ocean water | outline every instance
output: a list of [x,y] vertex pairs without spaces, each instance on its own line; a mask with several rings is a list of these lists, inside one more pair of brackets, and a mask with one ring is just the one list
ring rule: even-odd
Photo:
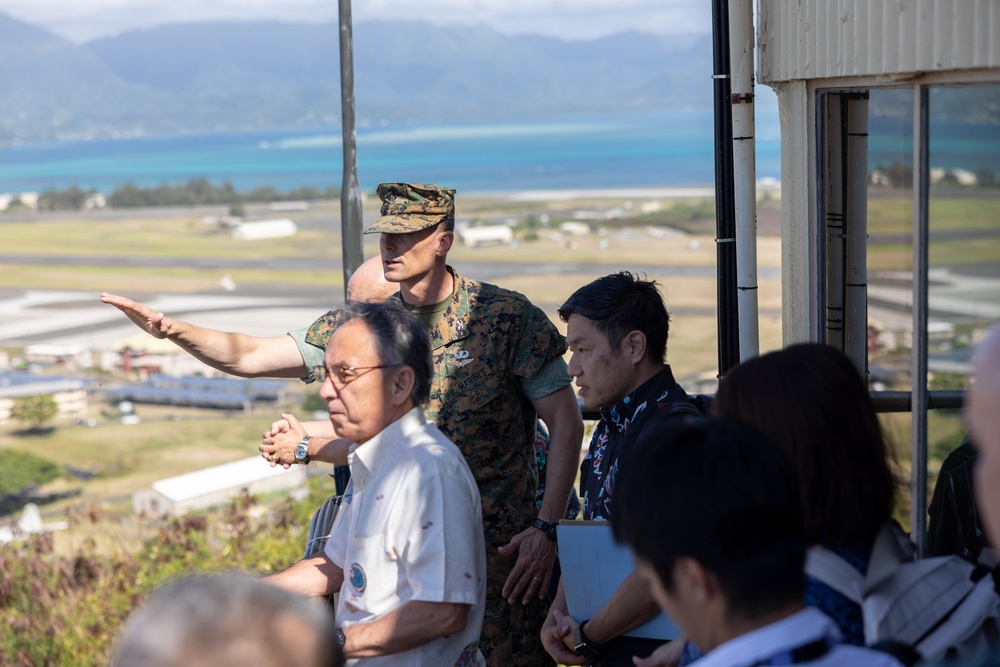
[[[361,127],[357,131],[359,182],[367,192],[383,181],[432,182],[452,186],[464,194],[556,189],[621,188],[705,185],[714,183],[714,125],[711,111],[638,114],[497,123]],[[269,184],[282,191],[301,186],[340,187],[343,178],[340,130],[285,130],[281,129],[164,137],[42,143],[15,145],[0,149],[0,192],[38,192],[75,186],[108,193],[125,182],[147,187],[163,184],[179,184],[201,176],[219,185],[227,180],[240,190]],[[779,178],[779,133],[776,113],[757,114],[757,177]]]

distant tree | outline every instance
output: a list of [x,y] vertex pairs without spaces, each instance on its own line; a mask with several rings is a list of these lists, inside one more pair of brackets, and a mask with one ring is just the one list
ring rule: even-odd
[[39,196],[38,207],[41,210],[78,210],[83,208],[84,203],[89,196],[98,192],[94,189],[84,191],[75,185],[71,185],[68,189],[63,191],[51,190],[45,191]]
[[985,168],[976,171],[977,184],[982,187],[992,187],[999,184],[997,180],[996,172],[994,170]]
[[116,188],[108,198],[107,202],[110,207],[117,208],[138,207],[144,205],[143,193],[134,183],[127,183]]
[[310,412],[327,411],[327,404],[317,393],[309,392],[306,396],[302,403],[302,409],[305,411]]
[[[299,187],[283,193],[270,186],[264,185],[242,193],[236,190],[230,182],[225,182],[220,186],[215,185],[205,178],[195,178],[182,185],[161,184],[152,188],[140,188],[134,184],[128,183],[115,189],[107,199],[107,204],[113,208],[222,205],[237,206],[247,202],[270,202],[296,200],[334,199],[339,198],[339,190],[330,186],[322,191],[310,186]],[[47,193],[42,197],[66,199],[67,193]],[[79,202],[78,209],[82,204],[88,193],[78,193]]]
[[28,424],[32,430],[41,430],[50,421],[54,418],[58,411],[57,403],[51,395],[37,395],[15,398],[10,414],[12,419]]
[[899,161],[896,161],[890,166],[877,165],[876,170],[884,173],[891,187],[904,188],[912,186],[913,169]]
[[53,462],[28,452],[10,450],[6,453],[18,463],[8,467],[0,478],[0,497],[21,495],[35,487],[59,477],[62,472],[60,466]]

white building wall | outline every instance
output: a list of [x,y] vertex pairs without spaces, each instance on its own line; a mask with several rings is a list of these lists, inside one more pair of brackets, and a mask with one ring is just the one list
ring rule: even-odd
[[57,407],[56,420],[67,420],[77,418],[84,418],[88,415],[89,403],[87,393],[80,382],[73,382],[74,387],[46,387],[44,383],[7,388],[0,393],[0,425],[5,425],[12,422],[10,415],[15,402],[18,398],[26,396],[49,395],[55,400]]
[[1000,4],[995,0],[796,0],[759,0],[758,79],[762,84],[793,80],[862,76],[905,76],[916,73],[1000,67]]
[[[154,516],[165,515],[181,515],[191,511],[196,511],[224,505],[242,493],[244,489],[253,495],[292,490],[305,485],[307,477],[307,466],[293,466],[287,470],[281,468],[277,470],[269,468],[267,463],[258,457],[252,457],[254,463],[259,463],[267,473],[265,477],[248,482],[238,482],[226,487],[209,490],[204,493],[196,493],[175,498],[153,487],[140,490],[133,494],[133,511],[138,514],[143,513]],[[211,470],[223,468],[225,464]]]
[[773,87],[778,97],[781,128],[783,344],[818,339],[820,323],[816,310],[818,277],[816,201],[816,93],[821,88],[864,88],[920,82],[930,84],[996,81],[1000,70],[1000,0],[758,0],[757,35],[758,82]]

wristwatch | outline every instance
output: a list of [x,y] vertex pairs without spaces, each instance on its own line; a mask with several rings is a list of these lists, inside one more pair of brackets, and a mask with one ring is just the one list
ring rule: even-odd
[[294,454],[296,462],[302,464],[308,464],[310,461],[308,444],[311,439],[311,436],[307,435],[301,439],[296,448]]
[[574,631],[573,637],[574,641],[574,651],[587,660],[591,662],[595,661],[600,655],[602,649],[601,645],[589,639],[584,632],[584,626],[588,621],[586,620],[579,623]]
[[552,541],[556,541],[557,537],[557,525],[555,522],[551,523],[545,521],[539,518],[535,518],[531,524],[531,526],[541,531]]
[[338,628],[336,631],[336,641],[339,648],[343,649],[346,643],[346,637],[342,629]]

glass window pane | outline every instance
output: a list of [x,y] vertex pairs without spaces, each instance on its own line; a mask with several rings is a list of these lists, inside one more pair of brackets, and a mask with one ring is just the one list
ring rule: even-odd
[[912,353],[912,232],[912,166],[913,90],[908,89],[871,89],[869,100],[869,174],[867,222],[868,226],[868,323],[869,327],[868,358],[869,382],[876,391],[895,390],[909,391]]
[[[928,388],[932,390],[961,390],[966,388],[974,345],[1000,314],[1000,84],[941,87],[929,89],[929,199]],[[965,430],[960,411],[931,411],[928,415],[928,470],[931,489],[944,457],[960,443]]]
[[963,389],[968,374],[973,341],[1000,316],[1000,84],[957,87],[932,87],[929,92],[930,131],[929,142],[929,259],[928,384],[931,389]]

